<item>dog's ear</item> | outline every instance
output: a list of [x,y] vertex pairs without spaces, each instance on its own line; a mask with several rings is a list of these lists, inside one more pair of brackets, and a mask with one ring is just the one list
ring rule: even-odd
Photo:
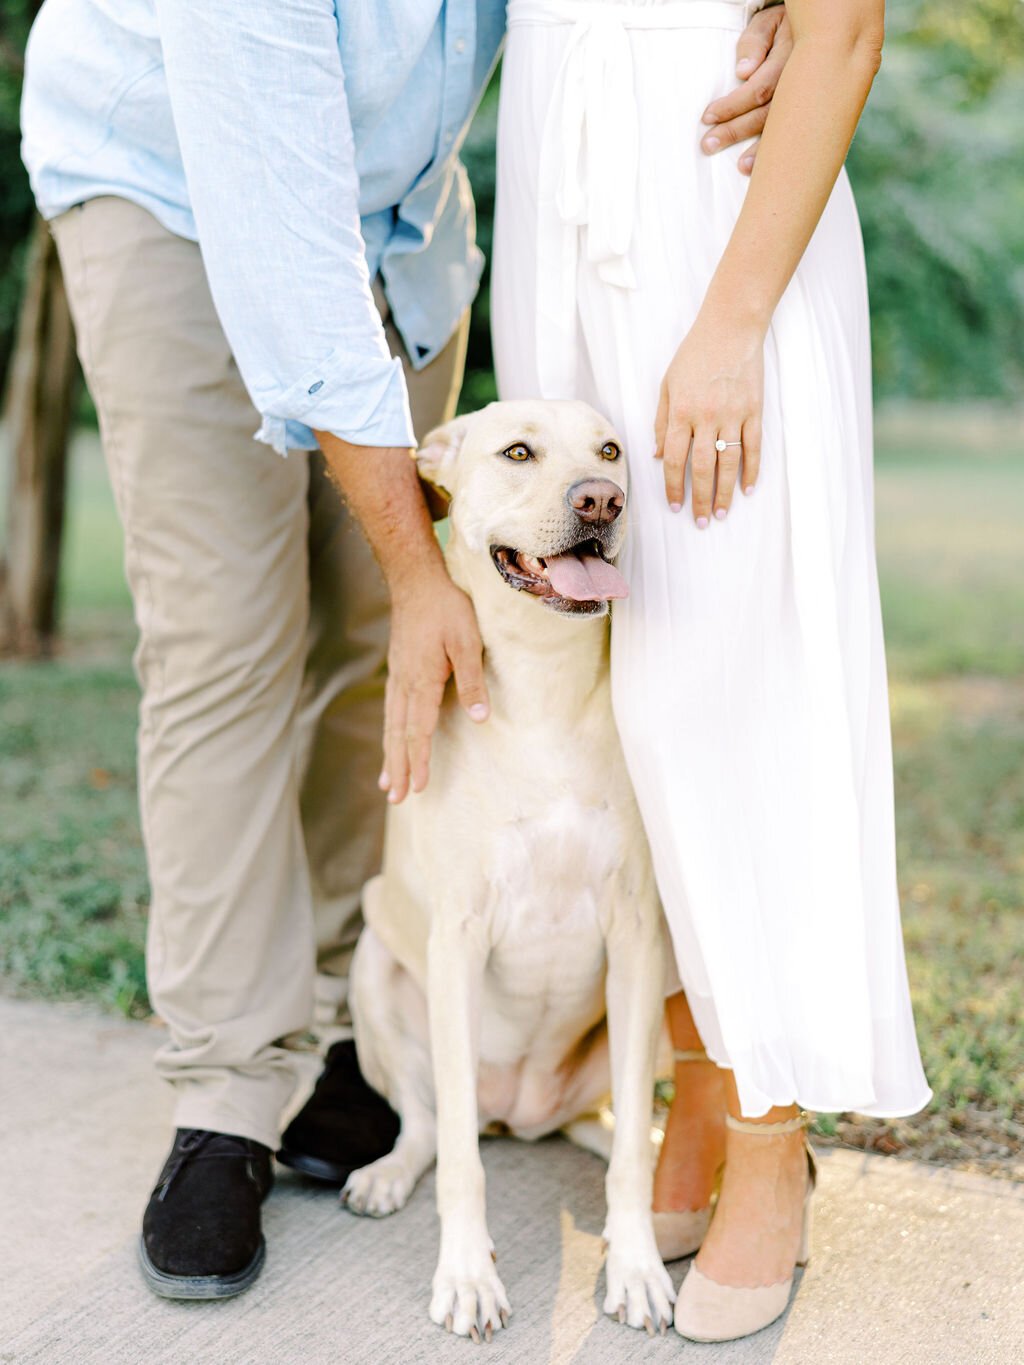
[[416,461],[419,474],[423,480],[450,495],[454,492],[454,473],[457,460],[470,420],[468,415],[455,418],[430,432],[425,438],[416,454]]

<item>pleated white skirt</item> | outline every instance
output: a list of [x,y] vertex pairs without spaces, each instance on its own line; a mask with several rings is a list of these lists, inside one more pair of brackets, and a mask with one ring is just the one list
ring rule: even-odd
[[616,716],[651,847],[680,977],[709,1054],[735,1072],[744,1113],[755,1116],[783,1103],[888,1116],[915,1112],[930,1098],[915,1039],[901,936],[895,872],[892,770],[885,665],[873,540],[870,363],[866,284],[858,219],[844,174],[775,317],[767,340],[763,467],[756,491],[705,531],[667,508],[653,432],[660,381],[691,324],[741,207],[747,183],[736,168],[739,149],[708,158],[699,149],[702,109],[734,86],[735,44],[751,6],[726,0],[675,0],[662,4],[595,3],[591,0],[511,0],[502,79],[492,309],[500,396],[579,397],[605,412],[621,431],[630,456],[630,529],[623,566],[632,594],[613,611],[612,666]]

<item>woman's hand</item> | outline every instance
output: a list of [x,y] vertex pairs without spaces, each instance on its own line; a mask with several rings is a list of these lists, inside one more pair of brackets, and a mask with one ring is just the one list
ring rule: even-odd
[[699,528],[707,528],[712,513],[720,521],[727,515],[742,466],[742,492],[752,493],[759,472],[763,394],[763,328],[698,319],[676,352],[662,383],[655,427],[655,457],[663,460],[667,501],[674,512],[682,509],[686,468],[689,459],[693,515]]

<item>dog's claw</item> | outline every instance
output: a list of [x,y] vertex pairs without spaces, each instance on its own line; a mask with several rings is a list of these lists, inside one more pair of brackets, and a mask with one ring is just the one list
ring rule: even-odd
[[624,1324],[626,1320],[626,1308],[624,1304],[620,1304],[617,1313],[618,1320],[620,1324]]
[[509,1319],[509,1311],[502,1307],[499,1311],[499,1315],[501,1322],[503,1328],[507,1328]]
[[485,1324],[484,1335],[485,1340],[488,1344],[492,1341],[493,1333],[493,1328],[491,1322],[489,1321]]
[[491,1254],[492,1263],[496,1264],[497,1258],[496,1252],[492,1247]]
[[446,1317],[445,1322],[445,1331],[450,1334],[453,1329],[453,1316],[450,1312]]
[[644,1319],[644,1327],[648,1336],[652,1338],[655,1336],[655,1332],[652,1320],[648,1314]]
[[661,1337],[665,1337],[667,1334],[667,1330],[668,1324],[666,1319],[662,1318],[660,1321],[660,1326],[659,1328]]
[[470,1334],[471,1338],[475,1344],[481,1344],[481,1338],[480,1333],[475,1323],[470,1326]]
[[601,1250],[602,1254],[607,1253],[609,1246],[609,1242],[607,1238],[602,1237],[601,1242]]

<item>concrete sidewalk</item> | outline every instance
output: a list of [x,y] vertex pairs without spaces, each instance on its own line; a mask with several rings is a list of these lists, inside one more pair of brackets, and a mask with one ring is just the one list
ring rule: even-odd
[[3,1143],[0,1237],[0,1361],[60,1365],[405,1365],[475,1359],[524,1365],[667,1363],[682,1355],[699,1365],[803,1365],[822,1360],[834,1365],[1013,1365],[1024,1360],[1024,1189],[984,1178],[843,1151],[824,1152],[814,1261],[786,1318],[751,1340],[722,1347],[688,1345],[675,1335],[653,1340],[601,1317],[602,1164],[558,1138],[531,1147],[503,1139],[485,1143],[491,1227],[514,1310],[510,1329],[485,1348],[445,1337],[425,1316],[436,1245],[432,1179],[425,1180],[406,1210],[389,1221],[360,1220],[339,1209],[335,1196],[282,1172],[264,1213],[269,1257],[258,1285],[236,1300],[207,1305],[162,1303],[145,1291],[134,1261],[138,1220],[169,1141],[168,1099],[149,1068],[158,1032],[85,1009],[0,999],[0,1133]]

